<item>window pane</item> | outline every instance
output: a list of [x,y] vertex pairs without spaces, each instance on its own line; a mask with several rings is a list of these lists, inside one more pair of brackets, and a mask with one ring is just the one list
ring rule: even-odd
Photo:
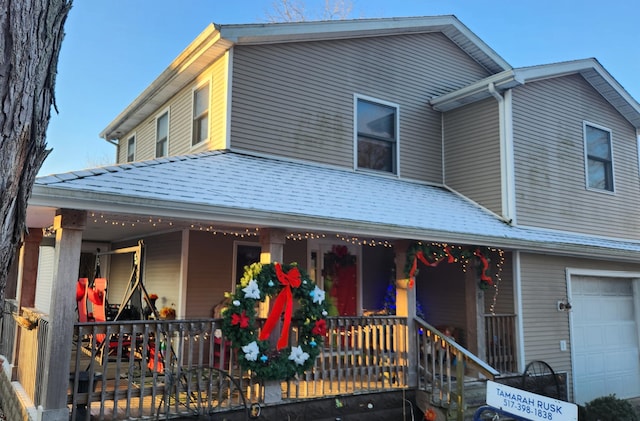
[[127,161],[130,162],[134,160],[135,156],[135,137],[132,137],[128,139],[127,152]]
[[596,157],[607,160],[611,160],[611,153],[609,132],[588,126],[586,127],[587,139],[587,152],[589,156]]
[[156,157],[163,157],[167,155],[167,151],[166,148],[167,144],[166,137],[165,139],[157,142],[156,147]]
[[166,113],[157,119],[156,138],[156,157],[162,157],[167,155],[168,125],[168,113]]
[[392,157],[393,155],[392,148],[394,144],[389,142],[359,137],[358,140],[358,167],[378,170],[382,171],[393,172],[393,167]]
[[208,117],[206,114],[205,116],[195,120],[194,123],[194,130],[193,145],[202,142],[208,138]]
[[395,108],[390,107],[365,101],[358,101],[358,133],[361,135],[367,135],[395,139]]
[[194,116],[198,116],[204,112],[207,111],[208,107],[209,88],[207,84],[194,92]]

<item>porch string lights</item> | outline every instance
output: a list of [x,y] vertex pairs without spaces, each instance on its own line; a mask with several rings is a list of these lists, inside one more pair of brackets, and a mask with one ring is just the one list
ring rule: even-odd
[[[260,227],[238,229],[224,228],[211,225],[198,223],[184,224],[168,219],[149,217],[122,220],[111,215],[91,213],[90,216],[95,224],[101,223],[124,227],[148,226],[166,230],[183,226],[195,230],[209,232],[214,235],[233,236],[240,238],[247,238],[258,237],[260,233]],[[463,272],[466,272],[468,265],[473,257],[473,253],[469,254],[469,249],[473,251],[474,247],[451,245],[444,243],[432,243],[418,242],[412,247],[428,250],[424,257],[433,259],[431,265],[436,261],[445,257],[449,263],[456,262],[461,264]],[[355,245],[375,247],[379,246],[389,248],[393,248],[393,243],[386,240],[368,239],[341,233],[332,234],[308,232],[291,232],[286,235],[287,239],[293,241],[302,241],[312,239],[331,239]],[[488,282],[480,280],[482,289],[493,288],[494,294],[490,308],[491,314],[495,314],[495,310],[501,279],[501,274],[505,259],[503,249],[485,247],[475,247],[476,250],[482,250],[493,255],[497,254],[498,260],[495,264],[495,281]],[[45,235],[49,233],[54,236],[55,232],[51,227],[45,230]],[[414,259],[416,250],[407,254],[407,258]]]
[[[494,292],[492,302],[489,309],[490,313],[494,315],[498,296],[501,279],[501,275],[505,259],[503,250],[490,247],[450,245],[446,243],[429,243],[417,242],[410,247],[407,253],[407,258],[405,266],[405,274],[409,280],[409,286],[412,287],[419,272],[418,261],[430,267],[438,266],[441,262],[452,263],[460,263],[463,273],[466,273],[470,263],[475,262],[480,280],[479,285],[481,289],[486,290],[493,288]],[[495,265],[495,281],[489,274],[491,263],[491,257],[497,255],[497,261]]]

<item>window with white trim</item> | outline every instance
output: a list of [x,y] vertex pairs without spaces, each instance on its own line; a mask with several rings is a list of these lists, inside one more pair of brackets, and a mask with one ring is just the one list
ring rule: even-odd
[[612,143],[611,140],[611,130],[584,122],[584,133],[587,187],[590,189],[614,192]]
[[192,139],[192,147],[207,140],[209,135],[209,123],[208,119],[209,103],[209,84],[207,83],[193,91],[193,116]]
[[357,168],[376,170],[396,174],[397,170],[398,144],[398,121],[399,107],[390,103],[358,97],[356,101],[356,140]]
[[156,119],[156,158],[163,157],[168,155],[168,146],[169,124],[169,115],[168,111],[166,111]]
[[133,136],[129,137],[127,141],[127,162],[131,162],[135,160],[135,153],[136,139],[134,134]]

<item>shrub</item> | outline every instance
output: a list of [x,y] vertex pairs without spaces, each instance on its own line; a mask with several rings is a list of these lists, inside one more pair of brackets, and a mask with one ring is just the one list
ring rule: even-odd
[[607,396],[600,397],[588,402],[584,408],[584,412],[586,416],[586,421],[640,421],[639,417],[631,403],[625,400],[616,398],[615,394]]

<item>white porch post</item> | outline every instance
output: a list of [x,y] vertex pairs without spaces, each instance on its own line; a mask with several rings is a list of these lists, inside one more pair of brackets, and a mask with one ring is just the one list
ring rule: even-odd
[[417,386],[418,377],[417,364],[415,364],[417,357],[415,324],[416,310],[416,287],[409,288],[409,279],[405,276],[404,269],[407,256],[407,251],[411,243],[405,239],[394,243],[395,255],[396,277],[396,315],[399,316],[407,317],[407,337],[408,341],[407,356],[409,363],[408,365],[409,369],[407,382],[409,387],[413,387]]
[[[260,262],[264,264],[275,262],[283,263],[284,246],[286,239],[286,235],[285,230],[270,228],[261,230],[260,235],[261,252],[260,257]],[[264,399],[265,403],[274,403],[282,400],[282,393],[281,382],[277,380],[264,381],[265,394]],[[260,305],[259,312],[259,318],[267,318],[271,304],[268,299],[264,303]],[[272,332],[270,338],[273,346],[276,347],[276,342],[280,332],[280,326],[277,326]]]
[[50,317],[43,379],[45,383],[43,393],[43,405],[45,409],[42,421],[68,421],[69,413],[67,406],[67,390],[69,382],[69,374],[74,322],[76,318],[75,311],[75,286],[78,275],[81,249],[82,233],[86,225],[86,211],[63,209],[58,211],[54,219],[54,226],[56,233],[56,240],[53,283],[51,293]]

